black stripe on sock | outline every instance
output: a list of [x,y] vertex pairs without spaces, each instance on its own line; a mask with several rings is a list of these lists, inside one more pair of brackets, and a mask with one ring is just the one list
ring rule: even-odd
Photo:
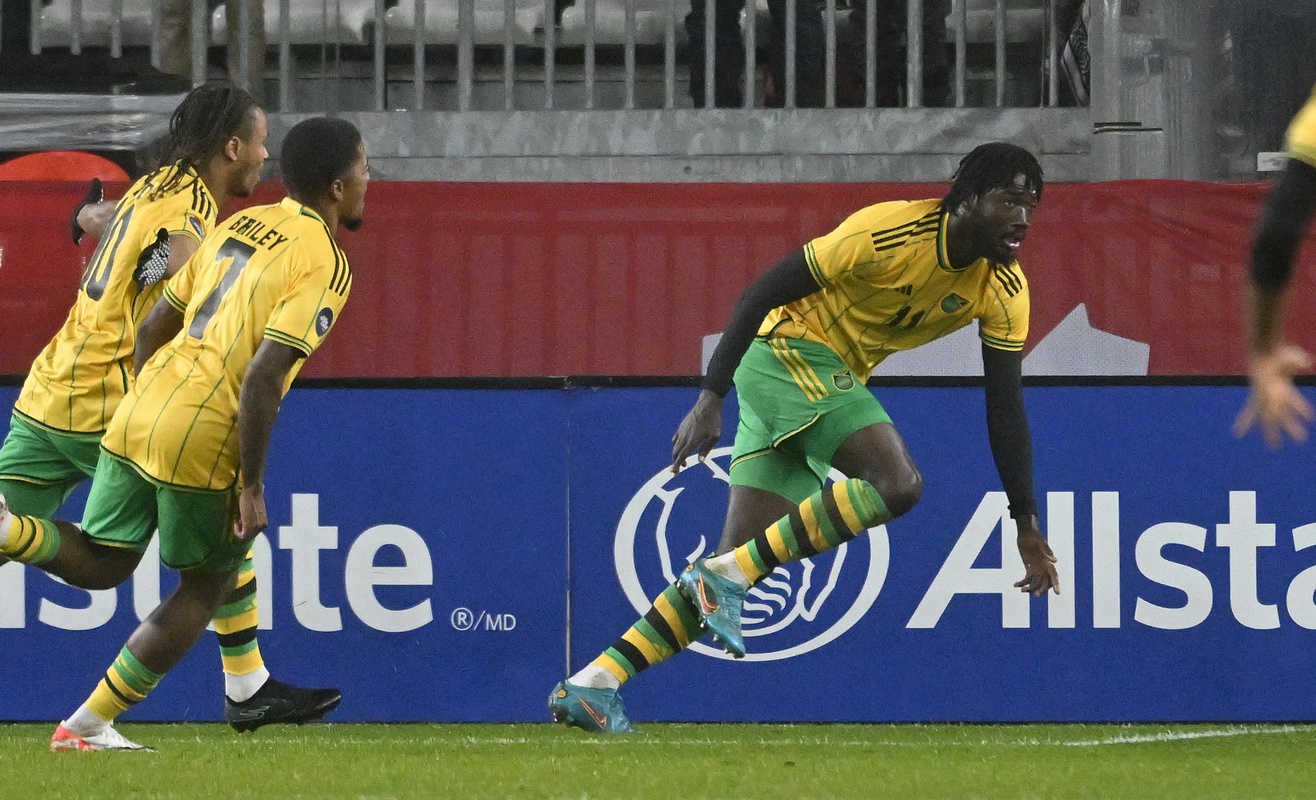
[[[764,568],[764,575],[769,574],[779,566],[781,562],[777,557],[768,540],[768,534],[766,529],[765,531],[756,536],[753,541],[757,543],[758,553]],[[798,514],[794,510],[791,514]]]
[[629,661],[636,674],[651,665],[638,648],[623,638],[618,640],[613,646],[621,655]]
[[791,529],[795,537],[799,558],[807,558],[815,555],[819,552],[812,542],[808,534],[807,529],[797,506],[789,515]]
[[828,519],[843,541],[848,541],[856,537],[859,532],[851,530],[837,504],[832,488],[828,487],[823,493],[823,503]]
[[249,582],[241,586],[237,587],[224,598],[222,605],[229,605],[243,600],[257,593],[257,582],[254,576]]
[[105,680],[106,685],[115,696],[120,699],[122,703],[129,707],[133,706],[138,702],[127,697],[117,689],[107,673]]
[[673,651],[680,651],[683,647],[679,642],[678,638],[666,619],[655,606],[648,611],[644,616],[645,621],[651,625]]
[[257,630],[256,625],[230,634],[218,634],[219,645],[223,648],[230,648],[245,645],[253,641],[257,638]]

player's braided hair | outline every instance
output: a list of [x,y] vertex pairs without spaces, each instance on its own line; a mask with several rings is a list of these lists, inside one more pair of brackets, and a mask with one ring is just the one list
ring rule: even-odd
[[1020,147],[1005,142],[993,142],[980,145],[974,149],[961,160],[953,177],[953,183],[943,202],[943,207],[953,212],[961,203],[971,198],[980,196],[994,189],[1012,186],[1016,177],[1021,174],[1025,177],[1025,188],[1036,193],[1040,200],[1044,182],[1041,166],[1030,152]]
[[182,101],[171,117],[166,163],[172,163],[177,167],[164,183],[154,191],[157,196],[167,194],[178,186],[190,169],[199,167],[221,152],[233,136],[245,137],[251,133],[252,111],[259,107],[252,95],[245,90],[227,83],[211,83],[194,88]]

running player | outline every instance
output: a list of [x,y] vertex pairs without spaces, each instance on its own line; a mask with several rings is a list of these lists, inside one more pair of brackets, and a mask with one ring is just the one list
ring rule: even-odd
[[[136,630],[87,702],[57,728],[51,749],[142,749],[113,730],[113,719],[143,698],[198,639],[237,579],[252,540],[267,524],[262,485],[269,440],[282,397],[305,358],[317,348],[341,312],[351,285],[351,271],[332,234],[340,222],[352,229],[361,219],[368,176],[361,134],[346,121],[317,118],[298,123],[283,141],[282,167],[290,196],[281,203],[249,209],[224,222],[171,281],[140,327],[134,363],[139,375],[105,430],[81,530],[68,523],[8,513],[0,497],[0,552],[88,589],[116,586],[132,574],[157,527],[161,534],[161,561],[181,573],[179,586]],[[263,139],[263,118],[257,116],[259,139]]]
[[[1015,523],[1026,576],[1016,586],[1037,596],[1060,588],[1052,554],[1040,530],[1033,485],[1031,442],[1021,384],[1022,352],[1028,331],[1029,290],[1016,258],[1043,190],[1042,170],[1031,153],[1006,143],[980,145],[961,161],[949,193],[941,200],[881,203],[859,210],[830,234],[814,240],[770,269],[745,290],[710,362],[700,396],[673,438],[673,473],[695,454],[705,459],[721,435],[721,406],[735,378],[741,417],[733,448],[729,507],[716,556],[696,560],[634,626],[590,664],[553,688],[548,707],[558,721],[595,732],[631,731],[617,689],[639,671],[671,657],[707,630],[735,657],[745,654],[739,614],[746,591],[783,563],[829,550],[912,509],[922,494],[922,477],[888,415],[864,384],[876,365],[892,353],[923,345],[978,320],[984,367],[989,440]],[[824,487],[832,466],[850,478]]]
[[[35,361],[14,408],[9,432],[0,451],[0,491],[14,513],[50,519],[75,487],[93,474],[104,430],[131,384],[131,364],[138,325],[160,295],[163,279],[176,273],[214,227],[218,209],[231,198],[251,195],[265,160],[266,120],[248,92],[220,83],[193,89],[171,116],[169,163],[137,181],[117,203],[102,202],[98,181],[74,213],[72,224],[75,244],[85,229],[100,238],[65,324]],[[255,572],[249,558],[241,568],[238,585],[215,616],[225,680],[225,715],[239,732],[275,722],[298,722],[324,715],[342,700],[337,689],[305,689],[280,682],[269,674],[258,646]]]
[[1250,274],[1249,376],[1251,393],[1235,424],[1235,433],[1241,437],[1257,424],[1270,448],[1280,447],[1286,435],[1296,442],[1305,441],[1314,409],[1293,384],[1293,375],[1308,370],[1313,362],[1309,354],[1284,340],[1281,328],[1294,261],[1306,227],[1316,209],[1316,89],[1292,122],[1286,136],[1289,161],[1267,199],[1253,243]]

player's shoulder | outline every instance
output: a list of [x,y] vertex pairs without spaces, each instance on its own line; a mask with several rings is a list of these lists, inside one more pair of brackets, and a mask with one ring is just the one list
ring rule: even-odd
[[876,233],[908,226],[914,226],[920,223],[931,224],[941,216],[941,200],[924,200],[912,201],[900,200],[877,203],[863,208],[853,214],[851,219]]
[[1014,297],[1022,294],[1027,295],[1028,284],[1024,271],[1017,259],[1008,264],[1001,264],[989,263],[990,276],[989,280],[998,287],[1005,297]]

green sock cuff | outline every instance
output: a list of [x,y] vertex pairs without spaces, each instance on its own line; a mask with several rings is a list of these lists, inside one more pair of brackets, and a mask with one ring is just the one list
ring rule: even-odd
[[41,528],[40,545],[30,558],[25,561],[34,566],[39,566],[51,562],[59,551],[61,542],[60,530],[54,522],[47,520],[30,517],[26,518]]
[[887,507],[886,503],[874,487],[867,481],[860,479],[847,479],[846,484],[846,490],[858,517],[866,528],[887,522],[893,518]]
[[122,668],[116,670],[128,685],[143,694],[149,693],[159,683],[163,675],[152,671],[144,665],[124,646],[116,660],[114,667],[118,667],[122,663]]

